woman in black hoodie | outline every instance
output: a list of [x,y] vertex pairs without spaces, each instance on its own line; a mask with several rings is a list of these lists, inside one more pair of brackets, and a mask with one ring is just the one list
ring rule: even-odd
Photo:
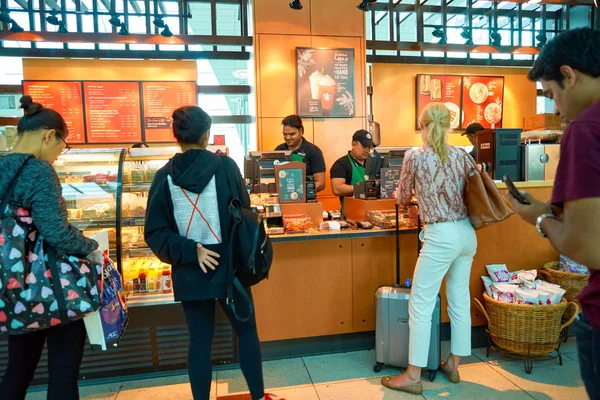
[[173,133],[182,150],[157,172],[150,190],[146,216],[145,235],[146,242],[160,260],[171,265],[175,300],[182,303],[189,331],[190,341],[188,360],[188,372],[195,400],[209,400],[212,373],[211,368],[211,351],[215,319],[215,298],[225,311],[238,337],[240,365],[246,379],[253,400],[264,399],[264,391],[260,347],[254,315],[247,321],[242,323],[233,316],[225,303],[228,272],[231,267],[229,236],[229,204],[232,194],[228,184],[227,173],[233,174],[244,207],[249,207],[250,203],[239,169],[231,158],[207,151],[211,118],[199,107],[190,106],[177,109],[173,114]]

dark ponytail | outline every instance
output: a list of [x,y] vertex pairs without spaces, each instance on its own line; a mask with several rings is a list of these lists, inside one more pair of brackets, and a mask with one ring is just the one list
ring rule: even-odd
[[198,144],[211,128],[212,121],[210,116],[203,110],[199,107],[195,106],[184,106],[174,111],[172,115],[173,121],[173,132],[176,139],[179,143],[192,144]]
[[24,111],[24,115],[20,120],[17,127],[17,131],[20,136],[28,132],[37,131],[41,129],[54,129],[63,139],[67,139],[68,131],[66,124],[62,116],[54,110],[45,107],[39,103],[35,103],[30,96],[24,96],[20,98],[21,107]]

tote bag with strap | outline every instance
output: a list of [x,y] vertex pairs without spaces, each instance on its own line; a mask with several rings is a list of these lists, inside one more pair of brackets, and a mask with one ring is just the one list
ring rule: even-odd
[[484,171],[479,172],[477,168],[472,168],[470,161],[475,165],[474,160],[463,150],[464,154],[465,178],[464,200],[467,208],[470,221],[475,230],[481,229],[502,221],[507,219],[514,214],[514,212],[507,199],[502,195],[489,175]]

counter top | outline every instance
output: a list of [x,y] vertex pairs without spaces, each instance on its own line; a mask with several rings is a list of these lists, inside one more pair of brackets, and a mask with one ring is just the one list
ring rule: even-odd
[[[524,181],[520,182],[514,182],[515,186],[518,188],[542,188],[553,187],[554,183],[554,181]],[[502,182],[498,181],[495,182],[498,189],[506,189],[506,185]]]
[[[344,230],[332,232],[328,231],[321,232],[311,228],[311,232],[306,234],[294,234],[274,235],[270,236],[273,243],[299,242],[304,241],[324,240],[345,239],[372,237],[378,237],[391,236],[395,235],[395,229],[382,229],[374,227],[372,230]],[[400,228],[400,234],[417,234],[417,227],[412,228]]]

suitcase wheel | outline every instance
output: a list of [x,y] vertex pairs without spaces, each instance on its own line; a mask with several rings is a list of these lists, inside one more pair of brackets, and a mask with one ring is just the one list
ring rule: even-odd
[[429,379],[432,383],[434,381],[437,375],[437,371],[429,371]]
[[375,373],[379,373],[382,369],[383,365],[383,363],[378,362],[374,365],[373,370]]

